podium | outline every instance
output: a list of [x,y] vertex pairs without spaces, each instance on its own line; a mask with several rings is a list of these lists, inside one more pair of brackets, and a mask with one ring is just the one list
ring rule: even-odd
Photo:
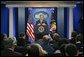
[[37,34],[48,34],[49,33],[48,30],[49,30],[48,26],[44,25],[36,25],[34,28],[34,33]]
[[34,34],[39,36],[40,37],[44,35],[48,35],[49,31],[49,29],[47,25],[35,25],[34,30]]

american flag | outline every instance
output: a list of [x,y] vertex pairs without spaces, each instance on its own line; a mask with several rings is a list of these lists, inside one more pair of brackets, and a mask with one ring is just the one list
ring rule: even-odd
[[29,15],[27,23],[27,29],[26,33],[32,42],[34,41],[34,33],[33,20],[31,18],[31,9],[29,12]]

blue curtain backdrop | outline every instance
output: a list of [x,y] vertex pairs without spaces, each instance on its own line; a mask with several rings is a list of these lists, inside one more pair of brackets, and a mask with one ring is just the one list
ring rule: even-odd
[[17,39],[18,37],[18,9],[19,8],[15,7],[13,9],[13,21],[14,29],[13,27],[14,31],[14,35]]
[[[66,36],[67,34],[67,39],[69,39],[69,8],[67,8],[67,33]],[[66,30],[66,29],[65,28],[65,30]]]
[[81,29],[79,21],[82,15],[82,11],[81,8],[82,10],[82,5],[80,4],[76,4],[78,5],[74,8],[73,9],[73,21],[74,29],[77,29],[81,31]]
[[7,34],[8,37],[9,35],[9,8],[5,7],[6,5],[5,4],[1,4],[1,33],[3,33]]

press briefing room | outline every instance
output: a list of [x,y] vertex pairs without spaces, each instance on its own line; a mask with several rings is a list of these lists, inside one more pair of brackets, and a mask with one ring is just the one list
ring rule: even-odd
[[83,56],[83,1],[1,1],[1,39],[1,56]]

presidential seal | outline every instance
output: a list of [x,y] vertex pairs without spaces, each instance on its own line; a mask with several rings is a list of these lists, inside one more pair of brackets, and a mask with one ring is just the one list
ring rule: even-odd
[[39,32],[43,32],[44,31],[44,27],[42,26],[41,25],[38,29]]

